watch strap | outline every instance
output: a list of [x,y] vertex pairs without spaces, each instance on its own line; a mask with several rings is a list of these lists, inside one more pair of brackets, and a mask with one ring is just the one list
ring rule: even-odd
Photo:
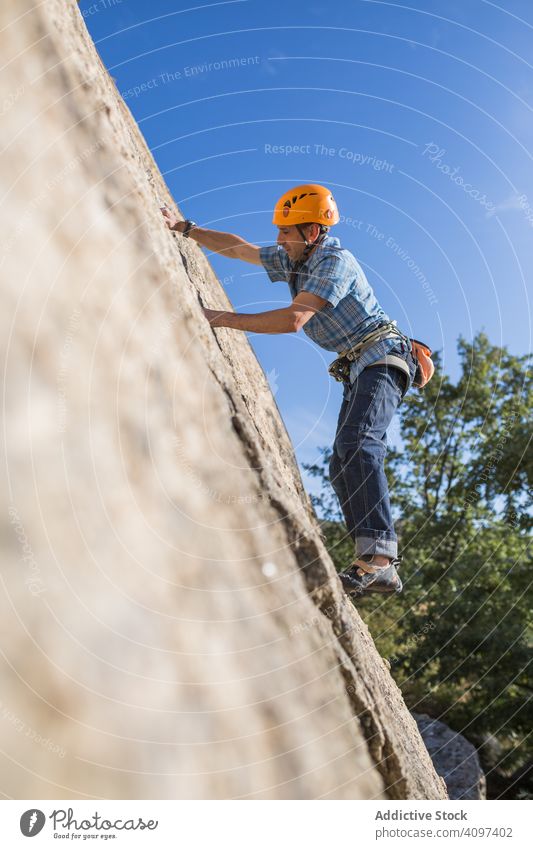
[[189,238],[189,236],[190,230],[197,226],[195,221],[190,220],[186,220],[185,224],[187,224],[182,232],[182,235],[187,238]]

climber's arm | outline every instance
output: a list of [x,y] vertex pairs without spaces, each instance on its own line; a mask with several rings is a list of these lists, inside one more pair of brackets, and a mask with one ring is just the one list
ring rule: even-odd
[[247,242],[239,236],[233,234],[197,227],[193,227],[188,235],[203,247],[221,254],[225,255],[226,257],[239,259],[257,265],[261,265],[260,254],[260,248]]
[[256,314],[242,314],[216,310],[204,309],[204,312],[212,327],[223,327],[240,330],[262,333],[271,333],[276,334],[298,332],[313,315],[327,305],[327,301],[320,297],[306,292],[300,292],[288,307]]
[[[203,247],[231,258],[240,259],[247,262],[259,265],[261,264],[259,247],[253,245],[236,235],[219,231],[206,229],[195,225],[188,231],[188,236]],[[169,229],[181,233],[186,225],[186,221],[179,221],[168,209],[163,208],[162,213]]]

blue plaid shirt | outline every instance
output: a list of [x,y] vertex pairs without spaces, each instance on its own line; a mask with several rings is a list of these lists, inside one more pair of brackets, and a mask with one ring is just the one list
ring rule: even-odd
[[[271,280],[288,282],[293,300],[301,291],[310,292],[326,300],[328,304],[304,324],[304,332],[316,343],[327,350],[339,352],[352,347],[375,328],[391,320],[380,306],[357,260],[348,250],[341,248],[339,239],[327,236],[321,244],[317,246],[299,272],[295,281],[289,284],[291,263],[285,250],[277,245],[260,248],[260,259]],[[350,377],[352,383],[363,369],[393,351],[404,358],[410,349],[402,340],[393,338],[381,341],[369,347],[351,366]]]

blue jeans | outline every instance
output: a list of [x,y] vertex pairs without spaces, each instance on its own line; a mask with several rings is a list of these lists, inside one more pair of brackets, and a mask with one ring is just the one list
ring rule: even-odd
[[330,481],[337,495],[349,533],[355,544],[355,556],[376,554],[392,558],[397,557],[397,541],[391,511],[387,481],[384,470],[384,461],[387,448],[387,431],[394,414],[412,382],[416,365],[411,354],[407,353],[403,357],[409,366],[411,379],[398,368],[384,365],[366,367],[351,385],[345,384],[344,392],[330,464]]

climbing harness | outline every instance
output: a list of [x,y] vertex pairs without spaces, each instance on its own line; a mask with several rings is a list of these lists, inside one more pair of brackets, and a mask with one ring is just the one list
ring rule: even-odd
[[416,369],[413,381],[414,386],[421,389],[428,383],[434,373],[434,365],[431,359],[432,350],[424,343],[406,336],[397,327],[397,321],[391,321],[373,330],[351,348],[341,352],[337,358],[330,365],[328,369],[331,376],[337,381],[350,383],[350,373],[352,363],[361,357],[366,350],[376,343],[392,338],[397,338],[407,343],[414,359],[416,364]]
[[352,363],[361,357],[366,350],[376,343],[391,338],[407,339],[397,327],[396,321],[392,321],[380,326],[364,336],[356,345],[344,351],[339,352],[339,356],[331,363],[328,369],[331,376],[336,380],[340,382],[350,382],[350,372]]

